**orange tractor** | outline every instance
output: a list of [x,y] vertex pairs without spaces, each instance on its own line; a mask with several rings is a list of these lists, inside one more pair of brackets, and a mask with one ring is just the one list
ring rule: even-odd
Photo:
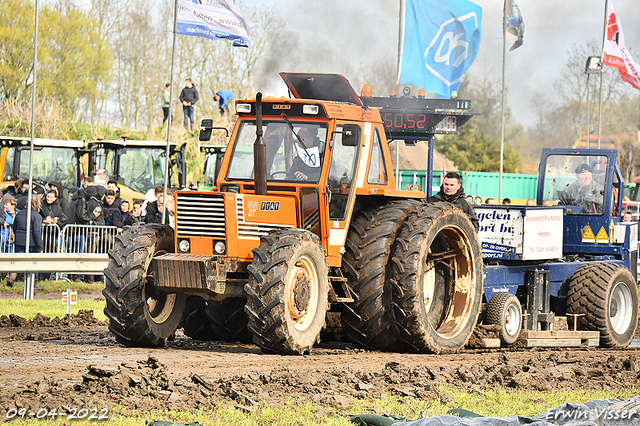
[[238,118],[218,174],[215,191],[177,191],[175,201],[176,226],[148,225],[128,228],[117,237],[105,275],[106,309],[110,329],[120,343],[137,346],[163,346],[180,326],[191,338],[254,342],[264,351],[272,353],[306,353],[319,341],[329,310],[340,311],[344,332],[356,346],[373,349],[436,352],[457,350],[467,342],[480,314],[482,299],[482,259],[478,239],[469,218],[460,210],[444,203],[424,204],[425,192],[396,189],[387,139],[430,140],[437,133],[454,134],[472,115],[468,101],[359,96],[343,76],[332,74],[281,73],[294,98],[238,100],[236,106]]

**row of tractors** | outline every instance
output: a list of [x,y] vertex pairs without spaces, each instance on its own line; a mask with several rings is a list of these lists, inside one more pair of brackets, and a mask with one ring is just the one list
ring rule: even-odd
[[[128,140],[125,134],[121,140],[74,141],[68,140],[34,139],[33,162],[33,182],[44,185],[52,181],[60,182],[66,192],[73,186],[79,186],[85,176],[93,176],[97,182],[104,185],[108,179],[114,179],[118,181],[122,197],[130,200],[146,198],[148,191],[152,194],[155,186],[164,183],[164,176],[166,153],[166,142]],[[29,174],[30,138],[0,136],[0,189],[12,185],[17,178],[27,178]],[[178,145],[174,143],[169,148],[170,162],[170,178],[183,189],[186,185],[186,175],[185,144]]]

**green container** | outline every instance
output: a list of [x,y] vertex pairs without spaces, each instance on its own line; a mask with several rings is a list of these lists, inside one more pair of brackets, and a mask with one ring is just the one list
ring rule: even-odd
[[[487,172],[468,172],[458,172],[462,177],[462,183],[466,194],[484,198],[498,198],[499,194],[499,173]],[[503,173],[502,186],[502,197],[514,199],[536,199],[537,183],[537,174],[525,174]],[[425,171],[404,170],[400,170],[401,182],[401,189],[407,188],[407,185],[418,185],[419,189],[424,192],[425,184]],[[443,171],[433,171],[432,192],[434,194],[439,191],[442,180]]]

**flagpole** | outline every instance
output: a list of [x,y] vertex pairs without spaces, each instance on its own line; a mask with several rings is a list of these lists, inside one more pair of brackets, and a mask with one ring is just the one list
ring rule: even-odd
[[[399,85],[400,68],[401,70],[402,53],[404,32],[405,20],[405,0],[400,0],[399,21],[398,53],[397,73],[397,77],[396,81]],[[400,189],[401,185],[400,180],[400,166],[399,162],[400,154],[400,141],[396,139],[396,189]]]
[[499,185],[499,203],[502,203],[502,190],[503,168],[504,141],[505,125],[505,73],[506,51],[506,16],[507,0],[505,0],[503,8],[503,18],[502,33],[503,37],[502,52],[502,79],[501,102],[501,132],[500,155]]
[[170,94],[170,98],[169,113],[167,121],[167,140],[165,156],[165,170],[164,177],[163,200],[163,206],[161,223],[164,224],[166,219],[167,195],[167,189],[169,182],[170,152],[171,130],[173,111],[173,102],[172,104],[174,85],[174,69],[177,38],[177,28],[178,0],[175,0],[174,9],[173,36],[172,48],[171,67],[170,86],[169,90]]
[[[600,73],[599,88],[599,94],[598,117],[598,131],[597,148],[600,149],[601,145],[601,126],[602,116],[602,95],[603,81],[604,67]],[[604,19],[603,32],[602,51],[604,51],[605,42],[606,40],[607,22],[608,0],[605,0]]]
[[29,163],[29,182],[27,206],[27,222],[25,248],[25,252],[29,254],[30,243],[31,221],[32,208],[31,207],[31,200],[33,193],[33,162],[35,117],[36,99],[37,73],[37,61],[38,29],[38,9],[39,1],[35,0],[35,7],[34,40],[34,49],[32,77],[32,104],[31,119],[30,140]]

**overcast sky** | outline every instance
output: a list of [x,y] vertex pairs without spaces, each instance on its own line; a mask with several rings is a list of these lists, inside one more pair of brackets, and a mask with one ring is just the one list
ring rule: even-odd
[[[277,71],[323,72],[343,73],[348,78],[363,66],[380,61],[397,61],[398,43],[399,0],[243,0],[240,4],[272,6],[278,10],[286,25],[286,30],[282,37],[294,41],[287,49],[278,53],[277,70],[272,69],[273,79],[261,83],[268,86],[259,90],[274,90],[281,94],[285,94],[284,84],[278,83]],[[591,39],[602,41],[605,0],[521,0],[517,1],[525,23],[524,45],[513,52],[507,52],[507,86],[509,90],[508,102],[517,121],[528,127],[535,119],[535,113],[531,105],[531,94],[535,91],[546,93],[548,99],[553,99],[553,84],[565,63],[568,49],[574,45],[585,45]],[[502,38],[501,32],[502,0],[475,0],[483,8],[482,39],[479,54],[470,71],[481,75],[486,69],[500,79]],[[615,9],[620,18],[627,46],[632,52],[640,52],[640,9],[638,0],[614,0]],[[507,40],[508,48],[513,41]],[[640,62],[640,57],[635,57],[636,62]]]

